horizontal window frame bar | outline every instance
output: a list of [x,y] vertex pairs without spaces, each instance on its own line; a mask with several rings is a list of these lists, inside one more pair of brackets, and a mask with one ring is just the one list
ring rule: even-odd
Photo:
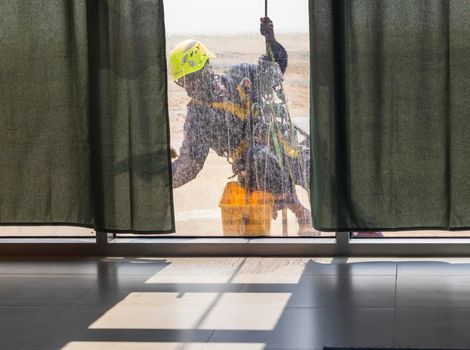
[[338,232],[336,238],[292,238],[266,239],[258,238],[244,239],[236,238],[232,240],[225,238],[222,242],[216,238],[212,239],[188,239],[168,238],[162,241],[152,240],[153,242],[120,243],[118,239],[113,239],[113,235],[108,233],[97,233],[97,243],[67,243],[60,239],[57,243],[30,242],[18,243],[19,239],[11,243],[0,241],[0,256],[69,256],[148,257],[315,257],[470,257],[470,239],[434,238],[386,238],[366,239],[351,238],[348,232]]

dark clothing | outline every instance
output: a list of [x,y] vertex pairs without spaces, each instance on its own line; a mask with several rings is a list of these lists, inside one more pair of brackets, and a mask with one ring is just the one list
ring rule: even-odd
[[198,104],[191,100],[187,107],[187,115],[184,127],[184,138],[183,143],[180,149],[178,158],[172,163],[173,181],[173,187],[179,187],[194,179],[202,169],[210,149],[212,148],[219,156],[228,156],[232,154],[243,139],[243,129],[245,122],[230,113],[225,113],[221,111],[204,104]]
[[[253,119],[250,108],[251,103],[259,101],[257,94],[257,83],[256,78],[258,65],[241,64],[231,67],[219,80],[225,91],[220,95],[211,95],[210,100],[202,101],[193,98],[187,106],[187,114],[184,127],[184,140],[179,152],[179,157],[172,163],[173,179],[173,187],[179,187],[194,179],[202,169],[210,149],[214,150],[219,156],[227,157],[233,163],[234,173],[238,174],[245,170],[247,176],[243,177],[241,183],[247,187],[268,191],[277,194],[292,192],[294,186],[289,179],[289,175],[281,165],[275,155],[267,146],[250,142],[255,132]],[[283,73],[286,71],[288,59],[287,52],[281,44],[277,43],[271,45],[271,50]],[[304,171],[292,171],[295,183],[301,185],[307,189],[308,185],[301,178],[306,176]],[[306,170],[309,164],[309,157],[301,156],[305,161]],[[299,167],[297,163],[293,168]]]

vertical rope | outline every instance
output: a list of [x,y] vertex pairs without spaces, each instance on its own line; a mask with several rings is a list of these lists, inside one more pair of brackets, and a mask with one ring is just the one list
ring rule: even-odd
[[[288,236],[288,223],[287,214],[287,210],[284,206],[284,208],[282,208],[282,230],[283,236]],[[267,57],[272,61],[274,61],[274,56],[271,47],[270,43],[269,43],[266,38],[266,49]],[[268,0],[265,0],[265,18],[269,17],[268,16]],[[277,139],[276,135],[273,135],[273,140],[276,147],[276,143]],[[276,148],[279,148],[278,144]],[[281,151],[278,149],[278,153],[279,152]]]
[[[267,57],[272,61],[274,61],[274,58],[271,47],[266,38],[266,47]],[[265,18],[269,17],[268,16],[268,0],[265,0]]]

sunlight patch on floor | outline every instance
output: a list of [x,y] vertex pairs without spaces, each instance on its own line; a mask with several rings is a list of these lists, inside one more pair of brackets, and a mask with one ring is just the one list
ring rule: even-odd
[[291,295],[291,293],[157,293],[131,293],[125,299],[109,310],[88,328],[93,329],[189,329],[222,330],[274,330],[284,310]]
[[169,265],[147,280],[148,284],[165,283],[192,283],[196,284],[227,283],[241,284],[245,283],[268,284],[291,284],[298,283],[308,263],[314,260],[310,258],[265,258],[261,259],[255,258],[221,258],[217,259],[197,258],[188,258],[186,259],[168,259]]

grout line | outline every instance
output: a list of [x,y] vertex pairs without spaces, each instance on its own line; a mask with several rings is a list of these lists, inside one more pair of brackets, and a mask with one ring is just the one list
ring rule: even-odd
[[[42,330],[46,330],[51,325],[57,324],[57,322],[70,308],[70,306],[63,306],[64,310],[58,314],[56,318],[53,319],[55,320],[50,320],[48,323],[39,325],[36,329],[31,332],[30,336],[26,339],[19,345],[18,349],[28,346],[28,343],[32,341]],[[47,306],[45,307],[49,307],[51,306]]]
[[[217,304],[220,300],[224,292],[220,291],[222,292],[217,292],[217,296],[213,302],[208,306],[207,310],[203,316],[199,318],[197,322],[195,327],[198,328],[200,327],[209,314]],[[237,267],[228,281],[224,283],[229,285],[234,279],[241,270],[245,264],[248,258],[243,258],[240,263]]]
[[[85,276],[97,276],[96,280],[92,287],[88,288],[81,296],[77,298],[69,305],[63,306],[64,310],[57,315],[57,317],[46,324],[40,325],[36,330],[32,332],[29,338],[24,340],[21,344],[18,349],[27,346],[29,342],[31,342],[42,330],[46,330],[52,325],[57,324],[58,320],[65,314],[75,306],[79,300],[80,300],[93,290],[99,283],[99,270],[93,274],[87,275]],[[73,275],[69,274],[64,276],[69,276],[73,278],[81,275]],[[103,258],[99,258],[94,260],[97,261]],[[35,276],[42,276],[40,275],[32,275]],[[114,267],[116,272],[118,270]],[[50,307],[49,305],[45,307]],[[53,275],[56,276],[58,275]]]
[[[99,281],[97,281],[93,286],[77,298],[74,301],[70,306],[71,307],[77,306],[77,303],[83,299],[89,294],[91,293],[98,287]],[[81,305],[79,304],[78,304],[79,306]]]

